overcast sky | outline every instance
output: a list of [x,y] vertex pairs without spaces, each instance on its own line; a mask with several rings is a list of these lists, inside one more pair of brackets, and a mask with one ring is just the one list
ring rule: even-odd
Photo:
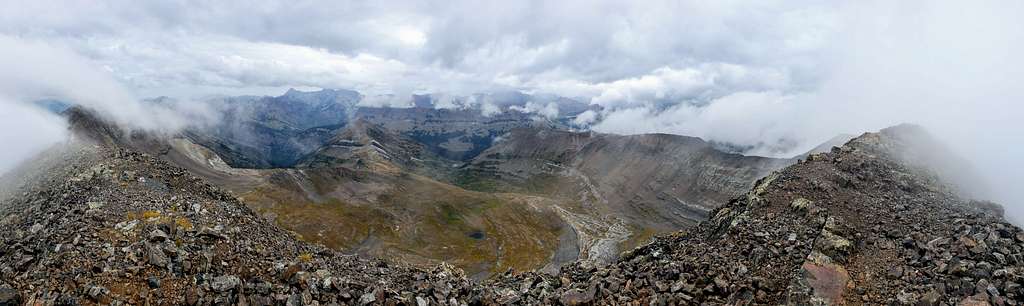
[[[163,95],[185,98],[219,94],[281,94],[289,87],[354,89],[369,95],[425,93],[465,94],[502,90],[558,94],[605,106],[601,113],[586,113],[577,120],[600,131],[619,133],[669,132],[756,147],[752,154],[785,155],[812,146],[839,133],[859,133],[902,122],[924,124],[978,164],[995,184],[1020,185],[1024,151],[1021,98],[1024,45],[1024,1],[447,1],[3,1],[0,5],[0,62],[6,63],[0,74],[0,105],[8,118],[34,118],[38,123],[42,116],[17,116],[24,108],[5,106],[46,95],[89,102],[122,118],[147,118],[148,114],[129,100]],[[1024,191],[1006,191],[999,200],[1024,199]],[[154,118],[143,122],[153,125],[176,125]],[[29,124],[7,120],[1,128]]]
[[42,3],[5,3],[0,14],[0,29],[6,34],[68,47],[110,71],[112,75],[140,95],[193,95],[199,93],[250,92],[279,94],[279,88],[292,86],[343,87],[369,92],[475,92],[497,88],[552,92],[572,96],[606,95],[601,99],[650,99],[634,87],[659,79],[686,97],[704,91],[788,89],[814,85],[821,72],[814,64],[820,49],[837,28],[836,7],[822,6],[815,1],[661,1],[449,1],[429,3],[425,1],[260,1],[258,5],[248,1],[108,1],[100,3],[76,1],[38,1]]

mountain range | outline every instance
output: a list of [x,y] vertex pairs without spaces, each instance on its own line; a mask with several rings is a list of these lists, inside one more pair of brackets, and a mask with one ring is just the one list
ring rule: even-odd
[[63,111],[75,137],[0,178],[0,229],[7,233],[0,250],[0,303],[313,304],[662,304],[939,304],[966,303],[1014,304],[1022,297],[1024,232],[1003,219],[1000,205],[967,199],[961,189],[969,167],[930,168],[929,160],[959,162],[919,127],[904,125],[856,137],[840,136],[805,154],[785,159],[739,155],[700,138],[665,134],[615,135],[573,129],[571,117],[589,108],[581,106],[554,118],[513,109],[531,98],[521,94],[497,105],[511,111],[485,115],[481,110],[436,108],[432,97],[418,96],[410,108],[360,107],[361,94],[345,90],[291,91],[282,96],[219,98],[218,121],[170,134],[128,129],[87,108],[71,107]]
[[[198,125],[171,137],[143,136],[127,145],[180,165],[235,195],[265,217],[311,241],[354,254],[386,258],[426,266],[448,261],[479,281],[507,269],[556,271],[562,265],[577,260],[614,261],[618,254],[655,236],[695,225],[722,201],[742,193],[759,177],[796,161],[729,154],[698,138],[664,134],[622,136],[575,130],[569,124],[574,112],[555,119],[513,110],[531,98],[522,94],[496,99],[505,112],[486,115],[478,108],[452,109],[419,107],[387,108],[358,106],[361,94],[345,90],[290,91],[279,97],[222,97],[216,125]],[[429,97],[419,96],[421,107]]]

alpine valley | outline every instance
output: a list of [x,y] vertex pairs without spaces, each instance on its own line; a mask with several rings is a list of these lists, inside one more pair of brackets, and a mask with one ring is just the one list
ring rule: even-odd
[[[699,138],[666,134],[612,135],[578,128],[575,116],[598,107],[566,98],[510,93],[481,94],[443,108],[436,97],[415,95],[409,107],[370,107],[359,92],[326,89],[309,92],[290,90],[282,96],[217,98],[209,101],[216,119],[170,133],[128,128],[91,109],[78,106],[58,107],[74,136],[3,176],[0,193],[0,290],[0,304],[353,304],[357,305],[598,304],[895,304],[936,305],[978,301],[1014,305],[1024,296],[1024,231],[1004,221],[1000,205],[963,198],[956,184],[971,171],[965,165],[958,181],[927,167],[926,161],[960,162],[918,127],[905,125],[859,136],[840,136],[792,159],[746,156]],[[556,99],[557,115],[534,110],[529,102]],[[151,105],[175,105],[174,99],[149,99]]]

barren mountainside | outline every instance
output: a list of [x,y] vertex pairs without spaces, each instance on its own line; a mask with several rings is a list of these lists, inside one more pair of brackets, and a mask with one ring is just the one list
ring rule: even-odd
[[791,160],[746,156],[721,152],[699,138],[662,134],[631,135],[627,136],[533,128],[519,128],[503,136],[494,145],[472,160],[463,172],[465,184],[472,188],[505,190],[532,193],[581,201],[589,209],[599,211],[605,215],[619,216],[632,226],[662,232],[692,225],[707,218],[708,212],[727,200],[748,190],[757,178],[791,163]]
[[[223,158],[225,152],[194,142],[196,130],[182,135],[154,135],[138,132],[123,136],[121,130],[84,110],[72,109],[69,116],[83,132],[99,139],[117,139],[119,144],[158,156],[229,191],[266,218],[301,235],[304,240],[316,242],[350,253],[393,259],[424,266],[447,262],[466,270],[474,279],[483,279],[508,268],[552,271],[569,262],[586,259],[610,263],[622,252],[657,235],[692,226],[720,202],[743,192],[757,177],[792,161],[744,156],[719,152],[698,138],[666,135],[623,136],[570,132],[532,123],[522,125],[488,143],[488,150],[467,163],[445,158],[412,136],[387,129],[385,125],[360,117],[333,131],[320,146],[288,168],[266,169],[235,168]],[[429,130],[429,126],[413,128]]]
[[[415,258],[474,252],[494,247],[520,252],[547,250],[555,258],[565,229],[587,221],[575,207],[555,209],[566,203],[527,194],[492,194],[469,191],[412,173],[361,172],[347,167],[322,167],[331,171],[306,173],[314,169],[281,169],[251,172],[227,167],[209,152],[180,143],[170,145],[136,133],[126,133],[99,120],[72,116],[77,139],[56,147],[4,177],[0,202],[0,240],[0,304],[323,304],[383,305],[486,304],[816,304],[1017,305],[1024,294],[1024,231],[1004,220],[999,205],[963,199],[942,172],[920,163],[921,156],[942,156],[927,134],[910,125],[865,134],[827,152],[812,154],[795,164],[765,175],[739,196],[722,202],[708,213],[709,219],[686,230],[660,236],[620,256],[567,262],[544,272],[503,268],[487,280],[473,281],[460,269],[447,264],[406,265]],[[377,231],[400,224],[395,240],[380,239],[378,243],[395,245],[382,251],[415,244],[419,232],[440,231],[445,235],[420,237],[463,237],[478,244],[468,245],[446,242],[458,250],[424,248],[375,260],[373,251],[354,256],[327,246],[329,237],[309,237],[306,226],[374,219],[362,214],[344,220],[327,219],[321,202],[302,204],[314,208],[298,218],[275,219],[270,208],[243,202],[187,169],[169,163],[188,158],[194,167],[219,165],[220,175],[248,175],[260,184],[299,173],[312,185],[292,185],[298,191],[374,181],[394,185],[413,197],[400,201],[367,201],[346,213],[384,214],[401,221],[377,227]],[[636,138],[593,139],[563,157],[544,150],[510,149],[493,156],[556,156],[550,161],[599,170],[601,153],[667,141],[694,144],[699,140],[655,135]],[[455,194],[467,201],[441,211],[439,223],[414,225],[417,220],[431,220],[419,208],[442,207],[430,202],[407,206],[415,198],[448,198]],[[549,239],[532,231],[499,232],[517,226],[536,227],[529,218],[551,218]],[[602,247],[604,239],[578,232],[579,246]],[[505,203],[476,202],[475,198],[508,197]],[[361,139],[358,130],[341,134],[340,140]],[[318,187],[316,176],[335,180]],[[395,149],[387,140],[379,145],[385,152]],[[548,217],[530,212],[548,206]],[[373,146],[374,135],[357,143]],[[503,258],[486,258],[480,262],[501,263]]]
[[[910,157],[933,153],[912,144],[930,137],[915,127],[901,126],[861,136],[826,153],[812,154],[804,161],[759,180],[753,189],[712,212],[712,217],[692,230],[665,236],[625,254],[617,263],[601,267],[583,263],[563,269],[556,283],[569,285],[561,295],[548,295],[539,290],[518,297],[532,303],[576,303],[625,304],[637,302],[696,304],[803,304],[1001,305],[1016,305],[1022,297],[1024,231],[1006,222],[998,205],[962,199],[930,169],[917,167]],[[522,275],[498,281],[509,286],[519,281],[532,282],[549,278],[539,275]]]

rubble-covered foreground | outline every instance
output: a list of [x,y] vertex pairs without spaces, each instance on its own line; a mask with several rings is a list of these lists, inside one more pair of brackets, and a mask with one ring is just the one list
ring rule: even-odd
[[229,195],[203,182],[183,170],[146,155],[126,150],[83,146],[63,156],[66,166],[52,171],[57,177],[43,179],[42,183],[3,203],[0,231],[4,233],[0,249],[0,303],[55,304],[93,303],[108,304],[287,304],[300,305],[338,303],[366,304],[386,301],[447,300],[470,296],[470,283],[455,269],[445,266],[429,271],[348,256],[321,246],[302,242],[296,237],[265,220]]
[[459,270],[443,265],[428,271],[396,263],[354,257],[306,242],[257,215],[236,199],[177,167],[150,156],[113,145],[70,145],[18,170],[30,179],[0,198],[0,304],[97,304],[400,305],[554,304],[576,305],[809,304],[1018,305],[1024,296],[1024,231],[1004,221],[997,205],[960,199],[935,177],[908,162],[920,151],[906,146],[927,135],[907,126],[864,135],[829,153],[811,155],[807,160],[760,180],[753,190],[711,212],[712,218],[689,231],[661,237],[622,256],[618,262],[603,267],[581,262],[564,267],[558,275],[510,272],[480,284],[471,284]]

